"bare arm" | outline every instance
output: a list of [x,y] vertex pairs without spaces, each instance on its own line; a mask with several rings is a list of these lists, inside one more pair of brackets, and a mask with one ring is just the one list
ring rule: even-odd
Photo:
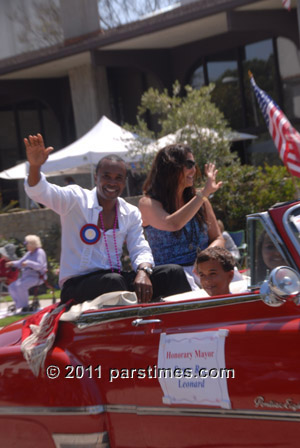
[[32,136],[31,134],[28,138],[24,138],[24,143],[25,143],[27,159],[29,163],[29,171],[28,182],[29,186],[35,186],[39,182],[40,178],[40,168],[46,161],[50,152],[54,149],[51,147],[45,148],[43,138],[41,134],[39,134]]
[[159,230],[170,231],[177,231],[184,227],[193,217],[206,200],[208,196],[218,190],[221,186],[223,182],[216,182],[217,171],[214,164],[209,164],[204,166],[207,179],[206,183],[201,193],[197,193],[189,202],[171,214],[167,213],[163,208],[162,204],[158,201],[144,196],[139,202],[139,206],[142,216],[143,222],[143,226],[151,225]]
[[215,214],[211,205],[209,201],[205,202],[205,209],[207,218],[206,221],[208,228],[209,243],[209,247],[213,247],[217,246],[221,247],[225,247],[225,241],[223,237],[216,218]]

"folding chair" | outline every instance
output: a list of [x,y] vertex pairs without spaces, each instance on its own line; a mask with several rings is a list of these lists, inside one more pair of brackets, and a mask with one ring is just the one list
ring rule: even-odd
[[238,264],[239,262],[240,267],[243,267],[246,259],[247,253],[247,245],[245,241],[245,231],[243,230],[240,230],[236,231],[228,231],[229,234],[232,238],[240,252],[240,258]]

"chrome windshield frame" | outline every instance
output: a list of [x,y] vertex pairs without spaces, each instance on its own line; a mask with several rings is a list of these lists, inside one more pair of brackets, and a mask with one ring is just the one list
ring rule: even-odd
[[[247,216],[247,233],[248,255],[247,265],[250,271],[250,280],[251,282],[249,286],[250,289],[257,289],[260,285],[256,283],[252,284],[252,280],[253,276],[252,274],[253,264],[255,261],[255,253],[253,240],[253,236],[249,230],[249,226],[252,221],[260,221],[262,225],[272,240],[276,248],[284,259],[287,261],[287,265],[297,270],[298,270],[297,266],[281,237],[278,233],[273,222],[270,217],[268,212],[264,212],[252,214]],[[249,261],[250,254],[252,254],[251,260]]]
[[[300,205],[299,203],[286,210],[283,216],[283,224],[287,234],[293,244],[298,252],[300,253],[300,243],[295,236],[295,235],[290,226],[289,219],[290,215],[292,214],[294,210],[299,209],[300,209]],[[296,265],[296,269],[298,272],[298,268]]]

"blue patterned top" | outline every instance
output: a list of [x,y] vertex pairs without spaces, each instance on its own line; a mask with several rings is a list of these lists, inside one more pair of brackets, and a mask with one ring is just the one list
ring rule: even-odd
[[180,231],[179,235],[174,232],[165,231],[157,229],[149,225],[144,228],[146,237],[150,245],[154,257],[155,265],[159,265],[171,263],[188,266],[194,264],[198,247],[203,250],[208,247],[209,243],[208,233],[206,224],[203,224],[201,228],[200,227],[196,217],[195,217],[185,225],[185,227]]

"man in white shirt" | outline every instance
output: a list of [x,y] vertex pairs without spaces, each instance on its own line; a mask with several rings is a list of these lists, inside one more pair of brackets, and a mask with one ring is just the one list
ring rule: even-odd
[[[42,136],[38,134],[24,139],[29,167],[29,174],[25,184],[25,190],[30,198],[52,209],[61,216],[62,240],[59,283],[61,288],[61,299],[64,303],[70,299],[80,302],[92,299],[106,292],[125,290],[135,290],[139,302],[148,302],[157,300],[161,297],[191,290],[183,270],[178,265],[165,265],[153,268],[154,262],[148,242],[144,239],[140,213],[138,209],[120,197],[125,187],[127,172],[125,162],[117,156],[107,156],[100,160],[96,168],[95,181],[96,186],[92,191],[84,189],[77,185],[62,187],[49,183],[41,172],[41,166],[47,159],[52,147],[45,148]],[[121,270],[120,257],[125,240],[134,271],[126,272]]]

